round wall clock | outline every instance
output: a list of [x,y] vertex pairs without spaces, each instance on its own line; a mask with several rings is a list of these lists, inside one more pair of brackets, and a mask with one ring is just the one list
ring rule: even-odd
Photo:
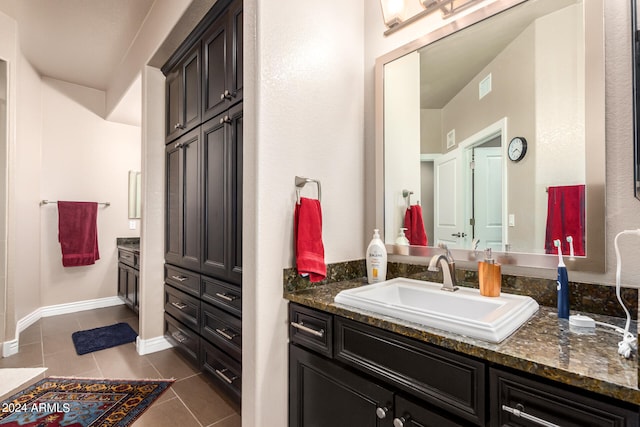
[[517,162],[523,159],[527,151],[527,140],[523,137],[514,137],[510,142],[508,148],[508,156],[511,161]]

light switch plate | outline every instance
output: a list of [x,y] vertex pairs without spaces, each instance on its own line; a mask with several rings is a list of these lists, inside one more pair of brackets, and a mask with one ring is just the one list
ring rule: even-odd
[[135,230],[136,228],[136,221],[134,220],[130,220],[129,223],[129,229],[131,230]]
[[515,225],[515,215],[513,214],[509,214],[508,217],[508,224],[510,227],[514,227]]

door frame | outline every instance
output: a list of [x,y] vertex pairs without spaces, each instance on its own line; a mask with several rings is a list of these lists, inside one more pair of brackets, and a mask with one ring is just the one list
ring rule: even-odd
[[471,160],[471,149],[500,136],[502,156],[502,251],[504,251],[508,244],[508,200],[507,196],[508,192],[507,165],[507,117],[505,117],[488,126],[462,141],[458,146],[461,150],[461,154],[464,164],[462,168],[462,174],[464,206],[464,220],[463,220],[465,232],[468,236],[472,235],[469,220],[471,218],[472,206],[472,200],[470,195],[471,183],[471,172],[468,166]]

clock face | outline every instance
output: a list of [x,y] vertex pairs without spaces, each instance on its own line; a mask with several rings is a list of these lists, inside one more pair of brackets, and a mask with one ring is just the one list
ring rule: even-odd
[[516,162],[521,160],[525,156],[527,149],[527,144],[526,140],[522,137],[514,137],[510,142],[508,148],[508,153],[509,159]]

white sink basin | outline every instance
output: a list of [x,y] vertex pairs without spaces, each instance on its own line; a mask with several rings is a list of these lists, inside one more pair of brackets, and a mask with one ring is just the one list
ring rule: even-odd
[[455,292],[442,291],[442,284],[404,278],[397,278],[391,280],[342,291],[335,297],[335,302],[341,304],[451,332],[496,343],[500,342],[510,335],[529,319],[538,309],[538,303],[530,297],[503,293],[498,297],[485,297],[480,295],[479,290],[461,287]]

